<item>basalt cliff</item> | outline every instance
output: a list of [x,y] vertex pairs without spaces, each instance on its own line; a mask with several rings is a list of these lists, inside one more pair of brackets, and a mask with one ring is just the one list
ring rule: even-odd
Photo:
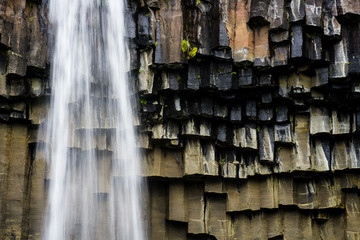
[[[332,239],[360,239],[360,0],[127,0],[126,5],[126,22],[130,61],[129,74],[130,90],[137,103],[135,120],[143,175],[147,181],[143,206],[149,240]],[[46,0],[1,0],[0,5],[0,240],[40,239],[50,177],[42,146],[47,144],[40,126],[46,120],[52,88],[50,80],[52,32],[47,18],[48,4]],[[110,143],[113,129],[94,129],[97,134],[93,148],[100,157],[99,169],[105,174],[109,169],[113,147]],[[80,128],[79,135],[69,147],[82,151]],[[93,97],[98,97],[97,88],[93,86]]]

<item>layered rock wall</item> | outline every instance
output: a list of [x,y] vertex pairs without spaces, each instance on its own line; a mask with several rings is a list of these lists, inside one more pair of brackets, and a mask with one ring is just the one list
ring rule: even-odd
[[[139,80],[140,118],[140,146],[143,150],[145,175],[149,176],[151,219],[155,227],[150,228],[151,239],[358,239],[360,230],[357,226],[358,177],[359,149],[358,123],[359,107],[358,85],[360,69],[359,55],[360,47],[359,1],[280,1],[276,0],[242,1],[235,0],[225,1],[144,1],[138,7],[136,43],[139,49],[140,65],[132,66]],[[187,49],[179,49],[182,44],[187,44]]]
[[[39,177],[44,174],[44,169],[40,172],[39,163],[34,160],[36,136],[33,132],[42,117],[36,112],[40,109],[45,109],[46,103],[45,93],[49,91],[48,84],[48,72],[47,68],[48,58],[48,28],[46,4],[41,4],[37,1],[3,0],[0,3],[0,140],[0,239],[34,239],[33,236],[40,236],[42,213],[44,206],[44,177]],[[35,180],[39,180],[34,184]]]
[[[186,0],[130,0],[126,5],[127,38],[129,43],[131,92],[137,99],[138,109],[135,121],[139,134],[138,146],[142,154],[143,175],[148,179],[148,198],[144,200],[149,238],[154,240],[253,239],[360,239],[359,211],[360,157],[360,0],[293,0],[289,1],[269,0]],[[0,89],[1,93],[0,124],[0,239],[40,239],[49,176],[41,145],[46,144],[38,125],[45,120],[51,92],[48,62],[49,33],[47,29],[46,2],[13,0],[1,2]],[[112,146],[105,140],[111,138],[111,131],[104,131],[97,136],[95,148],[104,159],[111,155]],[[81,150],[81,144],[72,146]]]

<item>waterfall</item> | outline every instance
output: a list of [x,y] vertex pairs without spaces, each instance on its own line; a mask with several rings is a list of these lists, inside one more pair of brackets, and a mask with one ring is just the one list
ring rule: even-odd
[[139,156],[137,151],[133,119],[134,104],[130,98],[127,74],[128,65],[127,46],[124,35],[124,3],[120,0],[50,0],[49,17],[54,32],[53,55],[51,70],[51,82],[52,90],[51,105],[47,122],[45,127],[47,147],[46,154],[49,167],[49,185],[48,204],[43,233],[43,239],[51,240],[78,239],[88,240],[95,239],[103,240],[107,239],[140,240],[145,239],[142,220],[141,205],[141,184]]

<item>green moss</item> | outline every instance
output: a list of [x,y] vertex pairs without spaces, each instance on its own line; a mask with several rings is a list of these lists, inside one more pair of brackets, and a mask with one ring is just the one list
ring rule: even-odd
[[187,59],[189,59],[195,57],[197,53],[198,49],[197,47],[191,47],[190,42],[189,43],[188,38],[187,38],[183,40],[181,44],[181,48],[184,53],[187,53]]
[[196,54],[198,50],[197,47],[195,47],[189,52],[189,56],[191,57],[195,57]]
[[182,51],[185,52],[187,51],[190,46],[190,45],[189,41],[184,39],[181,44]]

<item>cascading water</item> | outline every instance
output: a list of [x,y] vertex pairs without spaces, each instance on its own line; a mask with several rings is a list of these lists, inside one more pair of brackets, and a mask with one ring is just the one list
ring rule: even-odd
[[49,18],[55,35],[51,77],[53,91],[49,115],[46,127],[46,140],[49,144],[46,155],[50,166],[50,182],[47,212],[42,239],[52,240],[77,239],[107,239],[140,240],[145,239],[140,207],[141,191],[141,183],[139,158],[136,149],[133,122],[132,104],[130,100],[126,72],[128,62],[124,32],[124,9],[122,0],[50,0]]

